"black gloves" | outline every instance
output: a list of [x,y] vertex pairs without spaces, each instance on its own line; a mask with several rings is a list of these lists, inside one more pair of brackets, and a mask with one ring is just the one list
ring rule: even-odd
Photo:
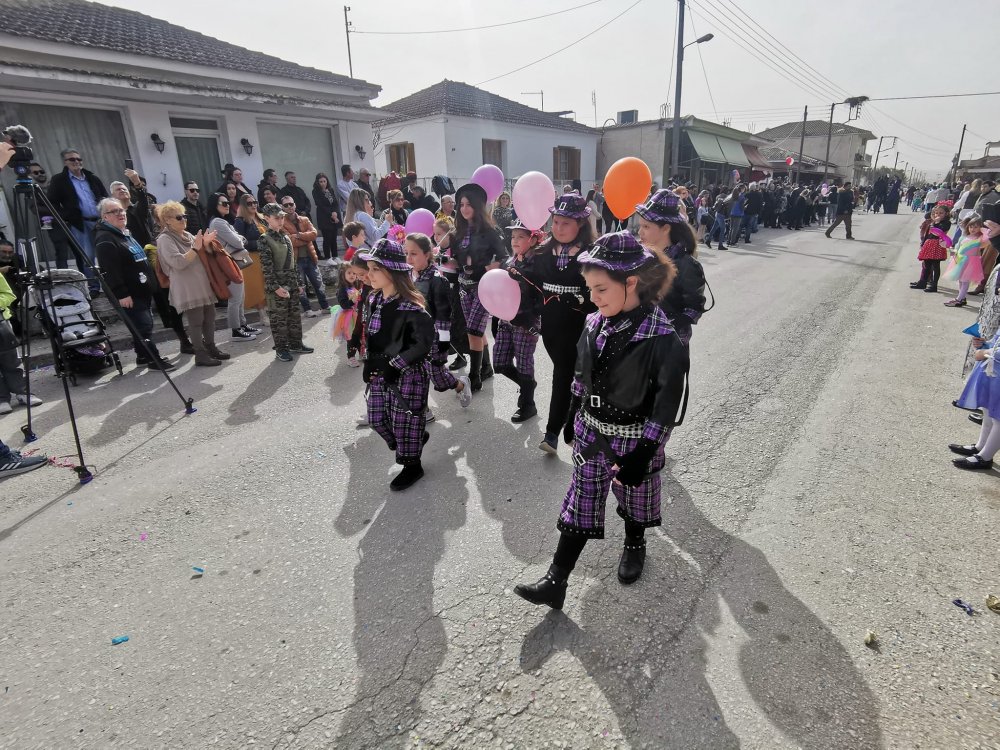
[[621,484],[631,487],[638,486],[645,479],[649,469],[649,465],[656,452],[658,445],[655,441],[642,438],[633,451],[620,459],[618,473],[616,477]]
[[581,406],[581,398],[577,396],[573,396],[571,400],[566,422],[563,429],[563,436],[564,442],[568,445],[572,445],[575,437],[575,419]]
[[446,353],[450,350],[451,346],[451,341],[438,341],[437,347],[439,352]]
[[382,375],[387,384],[392,385],[397,383],[400,377],[401,371],[393,366],[387,364],[382,370]]
[[582,294],[565,292],[559,294],[558,298],[560,302],[575,307],[581,307],[585,301],[585,299]]

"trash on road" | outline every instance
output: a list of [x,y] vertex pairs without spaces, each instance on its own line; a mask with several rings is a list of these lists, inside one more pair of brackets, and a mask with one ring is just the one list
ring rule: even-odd
[[963,609],[969,616],[973,616],[975,612],[974,608],[969,604],[965,602],[960,598],[956,598],[951,602],[956,606]]
[[111,640],[112,645],[119,645],[129,641],[129,635],[125,635],[123,636],[113,637]]
[[146,541],[148,538],[148,533],[144,532],[140,534],[140,541]]
[[204,574],[205,570],[204,568],[195,566],[192,566],[192,568],[196,573],[200,574]]
[[868,630],[864,638],[864,644],[869,648],[873,649],[877,649],[879,645],[879,635],[876,631]]
[[989,594],[986,598],[985,602],[988,609],[1000,615],[1000,598],[993,594]]

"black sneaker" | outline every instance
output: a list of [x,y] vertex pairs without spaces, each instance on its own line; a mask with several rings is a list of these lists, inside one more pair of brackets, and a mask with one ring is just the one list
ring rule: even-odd
[[297,345],[293,345],[289,347],[289,351],[293,353],[304,354],[312,353],[315,351],[314,348],[301,344]]
[[288,350],[277,350],[275,355],[278,360],[285,362],[290,362],[294,360],[291,354]]
[[256,335],[252,333],[249,333],[240,328],[233,328],[231,336],[231,341],[238,342],[248,342],[256,340]]
[[25,457],[15,450],[9,449],[8,454],[4,457],[0,458],[0,479],[11,476],[28,472],[38,468],[48,463],[48,458],[42,455],[29,456]]
[[255,335],[261,333],[261,329],[248,325],[244,325],[239,329],[247,333]]
[[151,369],[156,369],[164,371],[170,371],[175,369],[175,365],[172,363],[164,359],[159,359],[156,363],[151,363],[147,366]]

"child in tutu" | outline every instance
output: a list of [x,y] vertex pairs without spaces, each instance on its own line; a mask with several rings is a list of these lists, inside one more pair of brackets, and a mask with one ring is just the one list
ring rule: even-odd
[[983,219],[977,214],[973,214],[960,222],[962,234],[950,263],[943,276],[946,281],[958,282],[959,290],[956,297],[944,303],[948,307],[964,307],[967,303],[966,297],[971,284],[979,284],[984,278],[982,259],[983,239]]
[[919,280],[910,284],[910,288],[923,290],[929,293],[936,293],[940,274],[940,267],[941,261],[946,260],[953,243],[948,235],[951,225],[947,210],[943,207],[936,206],[921,226],[920,234],[921,238],[921,246],[918,255],[918,260],[922,262],[922,268]]
[[339,279],[337,297],[339,302],[332,310],[330,329],[331,339],[335,342],[343,341],[348,343],[353,333],[357,315],[357,306],[361,299],[362,285],[353,264],[343,263],[339,269]]

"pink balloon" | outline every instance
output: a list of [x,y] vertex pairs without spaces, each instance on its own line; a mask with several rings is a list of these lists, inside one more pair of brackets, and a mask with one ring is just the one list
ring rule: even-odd
[[480,166],[474,171],[470,181],[482,187],[486,193],[488,202],[492,202],[496,200],[503,191],[505,183],[504,176],[501,170],[497,166],[490,164]]
[[431,211],[421,208],[412,211],[406,219],[405,226],[407,233],[422,233],[432,238],[435,220],[435,216]]
[[508,321],[514,318],[517,314],[520,304],[521,293],[519,284],[503,269],[492,269],[486,273],[480,281],[478,287],[478,296],[485,309],[499,319]]
[[521,176],[517,181],[513,190],[513,203],[517,216],[525,226],[532,230],[537,230],[542,228],[550,218],[549,209],[555,204],[555,190],[552,182],[544,173],[532,171]]

